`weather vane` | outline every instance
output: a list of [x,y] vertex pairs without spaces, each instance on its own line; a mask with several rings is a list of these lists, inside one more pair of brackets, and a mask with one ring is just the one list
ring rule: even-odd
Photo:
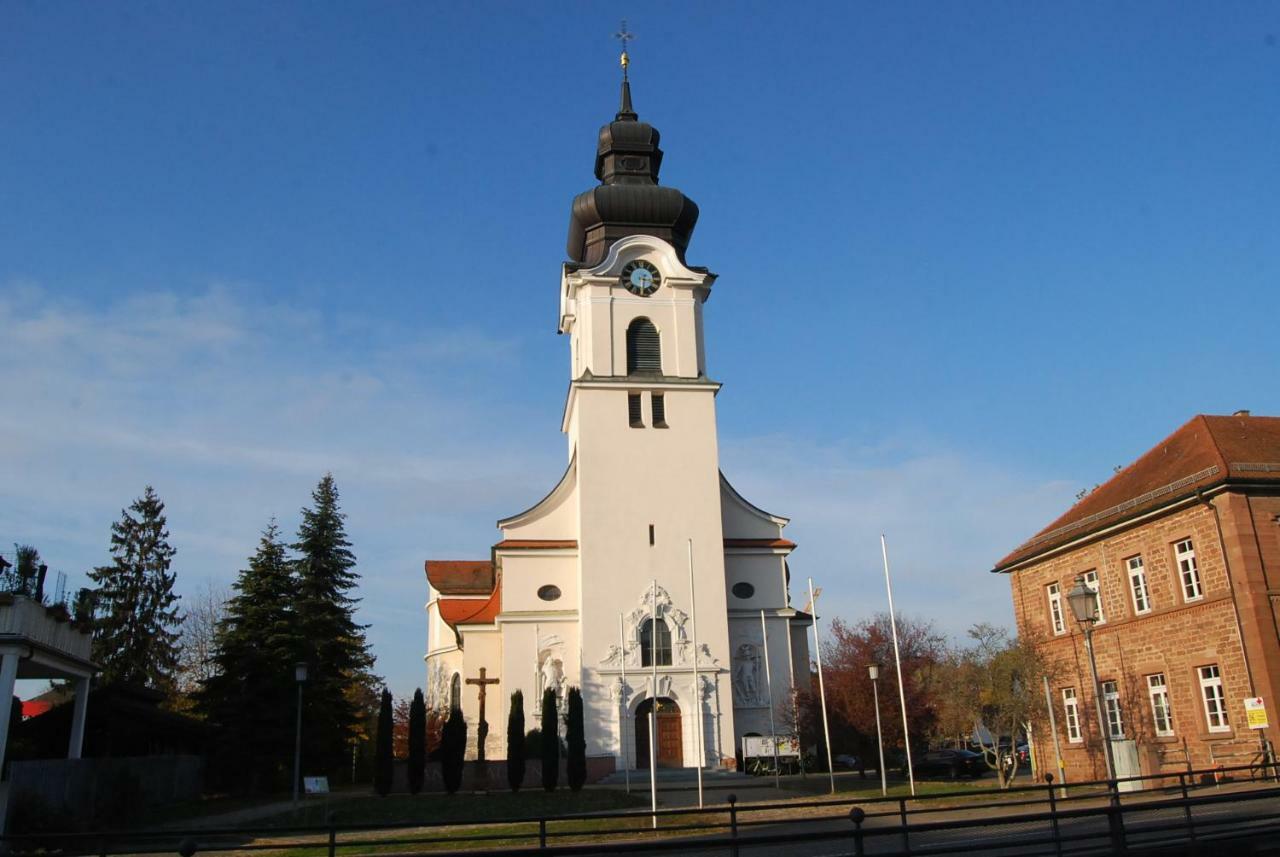
[[627,44],[635,38],[634,34],[629,32],[627,28],[627,23],[625,19],[622,19],[620,31],[614,34],[615,38],[621,41],[623,49],[620,58],[620,63],[623,73],[623,80],[627,82],[628,76],[629,56],[627,50]]

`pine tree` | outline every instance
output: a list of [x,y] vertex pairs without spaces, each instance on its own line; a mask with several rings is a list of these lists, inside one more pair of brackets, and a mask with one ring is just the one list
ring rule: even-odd
[[424,698],[421,689],[416,689],[410,708],[408,732],[408,784],[410,793],[416,795],[421,791],[424,781],[426,754],[426,711]]
[[570,687],[568,691],[567,706],[566,738],[568,754],[567,765],[567,781],[571,790],[576,791],[581,790],[586,778],[586,767],[583,699],[578,687]]
[[295,545],[297,588],[295,603],[298,628],[304,643],[304,660],[310,664],[312,678],[308,684],[307,727],[304,731],[305,755],[316,770],[336,773],[348,757],[351,743],[362,737],[363,726],[360,700],[365,690],[378,682],[371,672],[373,661],[364,636],[365,626],[357,625],[352,616],[358,600],[349,595],[359,579],[338,503],[338,492],[332,475],[325,475],[312,493],[313,507],[302,509],[302,520]]
[[250,791],[274,789],[291,777],[298,698],[293,669],[303,653],[291,604],[296,584],[274,519],[263,532],[258,549],[233,585],[237,594],[228,601],[214,639],[213,672],[197,695],[198,710],[220,727],[217,759]]
[[558,724],[557,697],[554,690],[548,687],[543,694],[541,717],[542,783],[546,792],[554,791],[557,785],[560,751]]
[[526,770],[525,749],[525,722],[522,690],[516,690],[511,696],[507,728],[506,764],[508,781],[512,792],[518,792],[523,782]]
[[94,584],[98,610],[93,657],[103,667],[101,678],[104,683],[120,682],[144,685],[167,692],[171,690],[178,657],[178,626],[180,622],[173,586],[176,576],[169,568],[176,550],[169,545],[163,504],[151,486],[147,486],[143,496],[121,513],[121,520],[112,525],[111,548],[113,564],[93,569],[88,575]]
[[387,796],[391,790],[394,773],[393,740],[394,727],[392,709],[393,705],[392,696],[388,689],[383,689],[381,696],[381,703],[377,729],[374,786],[376,792],[381,796]]
[[444,785],[448,793],[453,794],[460,788],[463,776],[467,735],[467,727],[465,719],[460,708],[453,707],[443,729],[441,755],[442,777]]

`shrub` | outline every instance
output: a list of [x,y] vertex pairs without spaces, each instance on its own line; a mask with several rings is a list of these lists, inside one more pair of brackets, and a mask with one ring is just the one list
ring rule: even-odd
[[541,716],[541,729],[542,785],[547,792],[554,791],[557,786],[560,750],[559,739],[557,701],[554,690],[549,688],[544,691]]
[[450,794],[456,793],[462,784],[467,734],[467,726],[460,708],[453,707],[443,728],[441,752],[442,778],[446,789]]
[[522,691],[516,690],[511,696],[511,701],[507,727],[507,779],[512,792],[518,792],[523,782],[526,773],[523,697]]
[[568,753],[567,778],[570,789],[576,791],[581,790],[586,778],[586,766],[583,700],[579,687],[572,687],[568,689],[566,735]]
[[392,696],[385,687],[381,695],[381,701],[376,738],[376,751],[374,781],[374,787],[377,794],[381,796],[389,795],[393,780],[393,728]]
[[421,790],[424,782],[426,755],[426,713],[424,697],[421,689],[416,689],[410,708],[408,730],[408,768],[407,777],[410,794],[418,794]]

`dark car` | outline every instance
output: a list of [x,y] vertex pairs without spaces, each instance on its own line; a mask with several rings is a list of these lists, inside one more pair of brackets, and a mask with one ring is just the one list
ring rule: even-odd
[[976,778],[987,772],[988,767],[982,755],[968,750],[958,749],[943,749],[928,752],[913,762],[914,773],[918,775],[942,775],[954,778],[965,776]]

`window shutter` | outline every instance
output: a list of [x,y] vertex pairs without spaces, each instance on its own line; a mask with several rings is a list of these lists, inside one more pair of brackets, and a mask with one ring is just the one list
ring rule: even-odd
[[627,374],[642,372],[662,373],[659,333],[651,321],[645,318],[640,318],[633,321],[628,328],[626,337],[627,355]]
[[628,406],[630,426],[634,428],[642,428],[643,424],[641,404],[641,397],[639,393],[628,394]]
[[666,427],[664,395],[655,393],[651,396],[652,406],[652,413],[653,423],[655,427]]

